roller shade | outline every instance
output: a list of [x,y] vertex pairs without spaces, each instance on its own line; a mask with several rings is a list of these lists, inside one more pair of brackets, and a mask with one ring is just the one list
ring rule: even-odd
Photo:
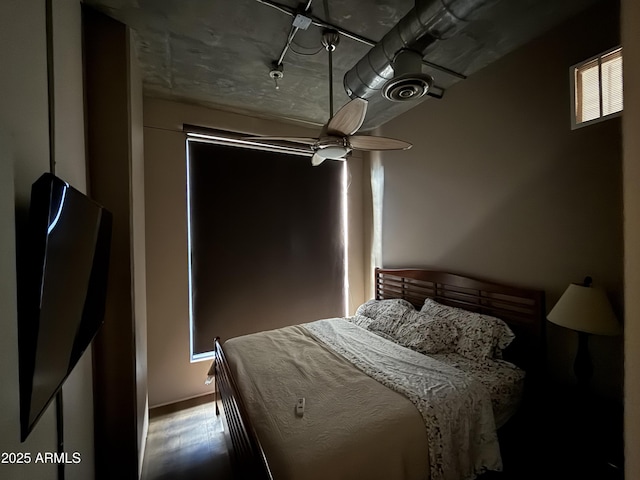
[[343,199],[344,162],[327,161],[318,167],[312,167],[308,156],[255,150],[189,139],[187,143],[189,182],[188,187],[190,254],[190,307],[192,358],[212,351],[213,340],[217,335],[224,340],[236,336],[329,317],[344,315],[345,293]]

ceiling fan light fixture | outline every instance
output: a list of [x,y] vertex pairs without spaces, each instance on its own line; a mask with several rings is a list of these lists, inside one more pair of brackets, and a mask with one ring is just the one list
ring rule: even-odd
[[333,159],[331,160],[341,159],[350,152],[349,148],[342,146],[330,146],[321,148],[315,153],[325,159]]

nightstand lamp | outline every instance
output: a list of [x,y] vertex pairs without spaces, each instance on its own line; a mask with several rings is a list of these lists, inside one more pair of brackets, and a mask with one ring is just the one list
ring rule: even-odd
[[583,284],[570,284],[560,299],[546,318],[553,323],[577,331],[579,335],[579,343],[574,365],[574,371],[578,381],[578,385],[581,390],[586,390],[593,373],[593,367],[588,350],[588,340],[589,334],[604,335],[619,335],[622,330],[604,291],[599,288],[591,286],[592,281],[591,277],[586,277]]

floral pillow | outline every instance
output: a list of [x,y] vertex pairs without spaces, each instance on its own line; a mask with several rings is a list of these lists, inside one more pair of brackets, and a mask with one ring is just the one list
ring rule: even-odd
[[405,323],[397,330],[397,342],[401,345],[424,354],[449,353],[455,353],[458,341],[458,334],[456,326],[451,322],[443,318],[431,317],[423,313],[417,312],[409,312],[405,319]]
[[390,339],[395,340],[398,328],[403,324],[406,314],[410,312],[415,312],[415,309],[411,303],[405,300],[400,299],[374,300],[363,303],[356,311],[356,315],[367,317],[372,319],[367,328],[375,333]]
[[427,298],[420,312],[435,318],[445,319],[455,325],[458,335],[455,352],[471,359],[480,361],[493,358],[502,358],[502,352],[514,339],[515,335],[504,321],[494,317],[440,304],[432,299]]

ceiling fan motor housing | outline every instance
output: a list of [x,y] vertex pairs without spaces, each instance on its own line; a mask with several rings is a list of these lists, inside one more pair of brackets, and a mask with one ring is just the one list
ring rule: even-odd
[[394,77],[385,83],[382,89],[382,94],[384,98],[396,102],[414,101],[425,95],[433,84],[433,78],[421,72],[422,55],[414,50],[402,49],[396,56],[393,63]]

